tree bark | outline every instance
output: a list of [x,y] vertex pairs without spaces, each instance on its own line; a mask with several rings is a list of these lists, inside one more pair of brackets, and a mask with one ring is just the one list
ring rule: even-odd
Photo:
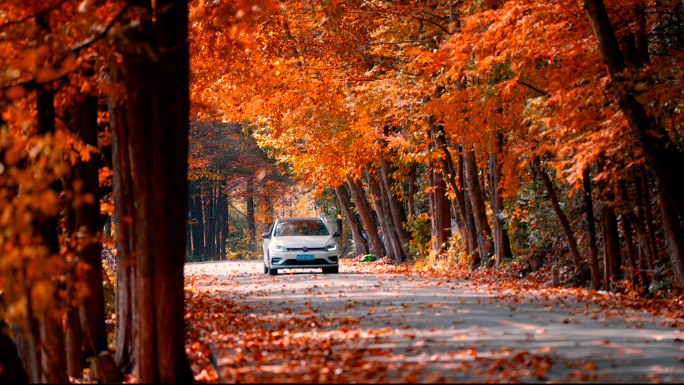
[[359,191],[354,181],[347,175],[346,180],[347,184],[352,194],[352,196],[368,236],[369,240],[370,251],[378,258],[381,258],[385,256],[384,248],[377,232],[377,228],[374,221],[371,219],[372,211],[368,211],[364,202],[365,198],[365,194],[363,194],[363,190]]
[[625,62],[604,4],[602,0],[585,0],[584,4],[593,30],[598,40],[598,45],[612,81],[615,96],[622,111],[630,125],[633,134],[642,149],[645,159],[651,168],[666,196],[670,201],[679,215],[684,215],[684,180],[681,176],[681,170],[684,170],[684,159],[674,143],[663,129],[652,122],[642,104],[638,102],[633,91],[629,90],[622,73],[627,67]]
[[654,266],[656,260],[660,260],[657,248],[657,243],[655,235],[655,230],[651,200],[650,186],[648,182],[648,175],[643,167],[642,168],[641,179],[642,187],[639,193],[643,191],[644,205],[644,215],[646,226],[647,235],[649,250],[649,258],[650,266]]
[[417,162],[412,162],[411,165],[409,175],[408,199],[408,208],[409,216],[413,218],[416,214],[415,207],[415,187],[417,166]]
[[572,229],[566,216],[562,210],[552,182],[545,171],[542,167],[538,158],[535,157],[532,163],[543,183],[544,184],[552,204],[554,211],[559,218],[573,259],[577,266],[580,266],[582,260],[577,247],[577,243]]
[[638,281],[637,279],[638,273],[634,255],[634,247],[632,231],[632,227],[628,219],[625,215],[622,215],[620,223],[622,230],[624,236],[628,262],[630,269],[630,280],[633,287],[636,287]]
[[384,246],[388,257],[400,263],[403,262],[403,251],[400,245],[396,239],[396,231],[393,226],[390,209],[387,200],[383,196],[384,192],[375,177],[371,172],[370,166],[366,163],[365,169],[372,200],[375,207],[383,234]]
[[481,249],[481,255],[482,261],[486,267],[491,267],[495,261],[492,258],[494,251],[494,245],[492,239],[491,229],[488,222],[486,214],[483,194],[481,189],[477,172],[477,168],[474,151],[464,144],[462,145],[465,152],[464,158],[465,170],[467,181],[469,195],[471,199],[473,214],[477,231],[478,243]]
[[501,148],[503,137],[500,133],[497,137],[495,149],[489,154],[490,174],[490,189],[494,234],[494,242],[496,258],[496,268],[500,267],[504,259],[508,259],[512,257],[512,253],[510,247],[510,243],[506,229],[501,218],[503,211],[503,198],[501,195],[501,188],[500,184],[501,174],[501,165],[497,158],[497,153]]
[[684,285],[684,233],[678,216],[673,206],[664,194],[660,187],[658,190],[660,202],[663,227],[675,283],[678,285]]
[[361,234],[361,226],[351,206],[350,197],[344,185],[334,186],[335,192],[341,207],[349,224],[352,233],[352,237],[354,244],[354,252],[355,256],[368,254],[368,244]]
[[256,248],[256,232],[255,211],[254,198],[253,181],[249,178],[247,182],[247,186],[246,195],[247,193],[246,202],[247,218],[248,230],[250,239],[250,243]]
[[197,187],[196,194],[193,198],[194,210],[193,209],[195,223],[193,226],[193,252],[196,258],[203,260],[205,254],[204,235],[205,231],[204,226],[204,219],[202,205],[202,200],[201,189]]
[[586,218],[586,225],[588,236],[588,240],[590,255],[590,261],[592,277],[592,289],[597,290],[600,283],[597,243],[596,239],[595,220],[593,210],[593,204],[591,188],[591,182],[589,170],[590,169],[586,168],[583,172],[583,179],[584,199]]
[[131,230],[136,236],[131,256],[135,264],[135,276],[132,284],[135,328],[134,339],[137,377],[140,382],[185,382],[193,380],[185,352],[184,339],[185,335],[183,277],[187,204],[187,172],[189,109],[189,61],[187,41],[188,9],[187,2],[178,0],[156,0],[153,10],[151,1],[140,1],[138,5],[149,10],[151,17],[139,19],[139,29],[130,31],[132,41],[149,46],[155,53],[154,61],[143,49],[139,52],[132,48],[140,44],[119,47],[124,54],[125,71],[121,71],[126,90],[126,120],[122,128],[126,136],[116,136],[117,140],[126,140],[117,144],[117,148],[127,147],[129,170],[115,169],[115,173],[129,171],[124,177],[131,181],[129,201],[116,204],[135,204],[132,208]]
[[604,242],[604,269],[609,272],[603,276],[606,280],[606,289],[609,290],[610,286],[609,279],[620,280],[622,277],[621,260],[620,247],[618,235],[618,229],[617,218],[612,208],[603,203],[602,208],[603,238]]
[[377,231],[378,227],[378,221],[376,218],[380,215],[376,215],[376,211],[371,207],[369,201],[366,196],[365,191],[361,179],[355,180],[356,191],[358,191],[362,201],[361,203],[363,204],[367,211],[370,215],[371,223],[372,221],[374,231]]
[[403,206],[396,196],[392,192],[392,182],[390,166],[383,156],[382,151],[380,151],[379,154],[380,161],[381,179],[384,191],[386,192],[391,211],[391,215],[393,220],[396,234],[402,246],[408,245],[410,241],[410,236],[403,226],[406,221],[406,215]]
[[116,317],[115,344],[117,348],[115,354],[115,363],[125,372],[131,372],[135,364],[134,343],[134,331],[133,316],[135,309],[133,305],[135,268],[133,253],[136,244],[135,233],[132,226],[133,222],[133,197],[131,175],[129,160],[128,133],[125,127],[125,105],[117,105],[115,101],[110,100],[110,127],[112,139],[113,189],[115,203],[114,221],[117,225],[116,253]]

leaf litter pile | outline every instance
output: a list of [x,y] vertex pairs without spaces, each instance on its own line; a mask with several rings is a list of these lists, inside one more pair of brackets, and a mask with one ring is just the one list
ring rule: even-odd
[[[472,334],[485,335],[477,325],[466,331],[459,313],[469,313],[470,309],[456,309],[438,301],[402,303],[348,300],[340,312],[319,306],[317,300],[327,301],[326,295],[343,297],[350,290],[338,290],[317,279],[320,274],[265,276],[256,271],[216,276],[201,270],[186,275],[186,348],[197,382],[268,382],[287,383],[306,382],[482,382],[609,381],[614,378],[602,370],[613,357],[604,355],[605,361],[598,365],[594,359],[562,359],[553,346],[499,344],[483,347],[473,342]],[[472,303],[500,307],[504,304],[513,311],[529,302],[538,304],[549,310],[559,309],[569,316],[557,318],[559,324],[577,324],[575,314],[602,321],[618,317],[626,328],[638,329],[644,325],[633,313],[657,315],[659,324],[680,333],[684,316],[680,300],[658,300],[572,288],[553,288],[532,277],[521,279],[511,272],[418,270],[409,266],[345,261],[341,269],[368,276],[403,277],[419,288],[434,287],[445,292],[456,284],[486,294]],[[421,316],[411,322],[379,314],[413,314],[423,314],[428,311],[449,313],[452,326],[445,331],[438,328],[416,328],[414,322],[423,321]],[[315,280],[303,293],[311,300],[296,296],[289,285],[301,279]],[[647,373],[629,379],[645,381],[677,380],[676,375]],[[619,347],[615,356],[620,356],[625,348],[605,339],[593,342],[602,348]],[[385,286],[390,294],[391,279],[379,279],[370,289],[380,292]],[[547,331],[540,326],[529,333],[528,341]],[[503,319],[496,322],[526,327],[521,324]],[[271,285],[286,282],[276,292]],[[674,344],[682,340],[674,337]]]

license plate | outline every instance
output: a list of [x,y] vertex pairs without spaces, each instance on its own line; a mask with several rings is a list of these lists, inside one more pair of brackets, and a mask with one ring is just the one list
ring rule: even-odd
[[296,256],[296,260],[299,261],[313,261],[314,259],[314,255],[312,254],[297,254]]

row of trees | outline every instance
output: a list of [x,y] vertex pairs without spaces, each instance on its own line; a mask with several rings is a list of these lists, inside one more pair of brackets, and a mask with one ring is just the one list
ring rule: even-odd
[[287,197],[292,191],[292,184],[287,169],[281,171],[267,153],[258,146],[248,129],[239,124],[195,121],[191,124],[190,143],[190,187],[186,249],[187,256],[196,260],[226,260],[228,252],[238,254],[240,258],[250,258],[257,255],[257,230],[261,230],[289,205]]
[[[452,244],[463,249],[470,266],[497,267],[512,256],[525,256],[532,261],[555,251],[579,283],[612,289],[626,270],[633,286],[649,287],[653,280],[684,283],[681,188],[682,142],[681,121],[682,5],[680,1],[587,0],[583,4],[524,0],[461,2],[435,0],[422,2],[319,4],[315,2],[283,2],[277,11],[264,6],[250,16],[255,28],[248,33],[233,33],[237,42],[226,40],[218,19],[207,19],[191,25],[192,49],[201,59],[192,66],[200,76],[192,87],[197,99],[216,105],[226,119],[250,119],[257,127],[254,134],[262,145],[279,149],[278,158],[289,163],[297,176],[321,191],[332,187],[352,229],[356,254],[370,252],[402,261],[413,252],[411,243],[424,238],[415,231],[426,217],[430,225],[430,249],[440,255]],[[236,61],[218,74],[206,70],[228,55]],[[227,13],[228,4],[198,5],[204,12]]]
[[[122,372],[135,372],[141,382],[185,382],[193,379],[185,353],[183,272],[188,194],[189,62],[187,38],[188,10],[187,1],[17,1],[0,1],[0,166],[0,262],[1,314],[10,326],[3,329],[3,351],[0,355],[0,379],[15,382],[69,383],[69,376],[81,378],[87,357],[92,357],[91,378],[101,382],[123,381]],[[113,345],[108,344],[103,289],[102,250],[105,215],[114,215],[116,240],[116,328]]]

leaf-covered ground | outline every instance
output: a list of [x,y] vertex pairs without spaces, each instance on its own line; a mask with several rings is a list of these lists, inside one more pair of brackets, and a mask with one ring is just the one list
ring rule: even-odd
[[520,279],[504,273],[423,271],[374,263],[343,262],[340,275],[323,275],[317,270],[287,270],[274,277],[263,275],[261,262],[209,262],[188,264],[186,268],[186,319],[189,325],[186,346],[198,381],[207,382],[506,382],[655,381],[674,382],[684,380],[684,312],[680,303],[653,300],[575,289],[553,288],[530,279]]

